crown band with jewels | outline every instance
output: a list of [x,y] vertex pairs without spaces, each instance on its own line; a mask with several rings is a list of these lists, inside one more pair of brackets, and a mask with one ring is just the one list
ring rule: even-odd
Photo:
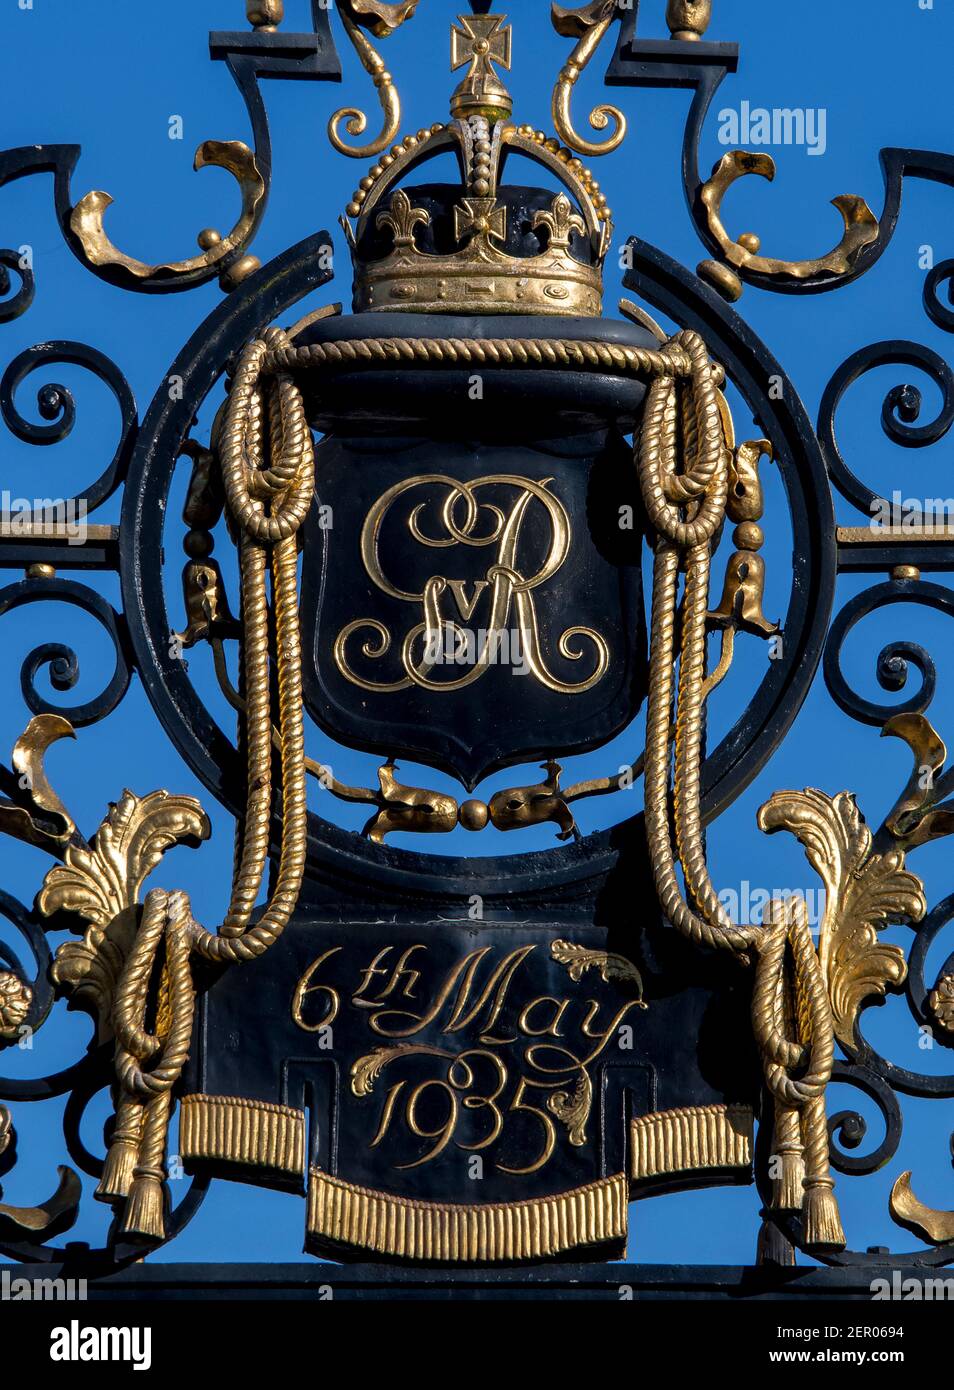
[[[345,223],[354,262],[354,311],[407,311],[452,314],[533,314],[599,317],[602,310],[602,262],[611,238],[611,215],[593,177],[571,150],[527,125],[516,126],[507,119],[513,103],[491,67],[494,61],[510,67],[510,33],[501,16],[469,16],[452,33],[452,66],[472,65],[452,98],[453,121],[408,136],[371,169],[346,210],[357,224]],[[565,190],[553,195],[539,189],[501,188],[498,175],[510,153],[523,154],[556,175]],[[410,189],[398,186],[409,172],[449,149],[457,155],[463,176],[460,187]]]

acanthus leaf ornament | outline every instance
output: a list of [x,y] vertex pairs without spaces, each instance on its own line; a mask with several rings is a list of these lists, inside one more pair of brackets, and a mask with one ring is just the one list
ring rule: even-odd
[[604,983],[616,979],[634,984],[639,992],[638,1007],[644,1008],[648,1007],[642,1000],[643,985],[639,970],[628,958],[617,953],[594,950],[560,938],[551,943],[551,952],[553,959],[566,966],[570,979],[580,983],[585,972],[591,968],[597,969]]
[[210,822],[195,798],[158,790],[141,799],[127,790],[112,807],[88,847],[70,846],[62,864],[48,871],[38,898],[39,911],[48,916],[62,910],[82,916],[97,930],[102,932],[121,911],[136,904],[142,884],[168,849],[179,842],[195,846],[210,836]]
[[812,788],[775,793],[758,813],[759,828],[768,834],[785,829],[797,837],[825,887],[825,910],[819,933],[818,955],[830,998],[835,1035],[850,1051],[856,1044],[855,1025],[862,1002],[873,995],[884,995],[888,987],[897,987],[904,981],[907,969],[902,949],[878,941],[878,931],[890,923],[916,924],[926,914],[926,903],[920,879],[904,869],[904,854],[899,849],[873,855],[871,833],[850,792],[831,797]]

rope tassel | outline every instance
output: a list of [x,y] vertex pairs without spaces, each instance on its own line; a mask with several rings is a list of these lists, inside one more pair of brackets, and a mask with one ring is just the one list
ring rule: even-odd
[[[140,927],[117,988],[113,1014],[120,1099],[115,1130],[97,1195],[104,1201],[124,1201],[121,1228],[126,1237],[151,1243],[165,1239],[167,1135],[174,1089],[188,1057],[194,1013],[192,954],[224,964],[252,960],[263,954],[282,933],[297,903],[304,869],[307,823],[297,579],[297,531],[312,502],[314,469],[313,445],[299,390],[287,374],[260,380],[264,355],[289,343],[281,329],[271,329],[242,352],[217,444],[228,506],[239,528],[247,762],[246,807],[229,906],[219,933],[209,933],[194,921],[187,895],[154,890],[146,896]],[[281,766],[281,835],[275,891],[253,925],[252,918],[267,863],[273,805],[271,755],[273,726],[277,724]],[[275,636],[274,654],[269,649],[268,575],[272,586]],[[272,667],[274,663],[278,710],[273,714]],[[161,959],[158,992],[153,983]],[[154,1032],[145,1022],[155,1013]]]
[[[194,1006],[191,956],[219,964],[250,962],[266,952],[282,934],[297,904],[304,870],[307,838],[303,705],[297,579],[298,533],[314,495],[314,446],[294,371],[354,363],[378,369],[399,362],[615,371],[650,381],[636,455],[642,497],[655,540],[645,762],[645,824],[659,903],[669,922],[692,941],[756,963],[753,1024],[775,1110],[776,1147],[782,1164],[773,1193],[774,1210],[802,1210],[807,1246],[834,1249],[845,1244],[829,1171],[824,1094],[833,1058],[832,1022],[825,983],[802,911],[779,923],[734,925],[720,902],[708,872],[702,826],[701,791],[706,689],[706,651],[711,552],[727,514],[730,452],[717,383],[720,379],[699,334],[685,329],[656,351],[566,340],[372,339],[295,347],[285,332],[271,327],[241,353],[213,444],[239,542],[247,788],[229,907],[217,933],[196,924],[186,894],[152,891],[146,899],[139,931],[117,987],[114,1011],[119,1096],[115,1131],[97,1194],[104,1201],[124,1200],[123,1232],[148,1242],[164,1238],[166,1140],[173,1093],[189,1054]],[[281,819],[278,866],[271,898],[256,917],[277,801]],[[276,726],[281,775],[280,798],[273,787],[272,738]],[[679,575],[685,577],[678,639]],[[153,981],[161,961],[161,982],[156,999]]]
[[[772,1210],[802,1212],[804,1240],[809,1249],[842,1249],[845,1243],[829,1170],[827,1126],[824,1096],[833,1061],[834,1041],[827,987],[806,921],[804,903],[794,902],[764,924],[734,925],[718,897],[708,871],[702,825],[701,788],[705,717],[707,635],[711,550],[727,514],[730,452],[712,366],[700,335],[684,330],[663,347],[673,367],[656,375],[649,389],[636,455],[642,498],[655,537],[645,769],[645,819],[648,845],[660,906],[674,927],[699,945],[731,950],[744,960],[756,959],[753,1026],[774,1108],[774,1156],[779,1166],[773,1182]],[[676,638],[679,574],[685,572],[679,643]],[[685,354],[686,371],[674,366],[677,352]],[[676,875],[679,865],[686,891]]]
[[130,1096],[124,1094],[117,1107],[115,1124],[102,1175],[95,1191],[95,1199],[106,1202],[113,1202],[127,1197],[133,1182],[133,1171],[138,1161],[142,1131],[142,1105]]

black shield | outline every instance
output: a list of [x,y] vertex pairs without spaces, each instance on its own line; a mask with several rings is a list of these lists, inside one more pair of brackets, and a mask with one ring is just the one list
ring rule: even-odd
[[470,790],[493,769],[533,758],[596,747],[624,728],[638,709],[644,689],[645,641],[638,534],[632,502],[632,455],[620,435],[604,430],[518,445],[419,438],[326,438],[317,451],[317,504],[304,554],[303,605],[306,656],[305,689],[309,712],[326,731],[341,742],[391,756],[401,754],[452,772]]

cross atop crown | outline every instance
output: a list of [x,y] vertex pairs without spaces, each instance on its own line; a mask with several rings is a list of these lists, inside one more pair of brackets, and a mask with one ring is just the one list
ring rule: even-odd
[[455,71],[466,63],[470,64],[469,70],[451,98],[451,112],[456,117],[465,119],[471,115],[483,115],[493,121],[508,117],[512,111],[512,99],[494,69],[494,63],[510,70],[512,29],[506,22],[506,16],[496,15],[459,16],[459,26],[453,25],[451,31],[451,70]]

